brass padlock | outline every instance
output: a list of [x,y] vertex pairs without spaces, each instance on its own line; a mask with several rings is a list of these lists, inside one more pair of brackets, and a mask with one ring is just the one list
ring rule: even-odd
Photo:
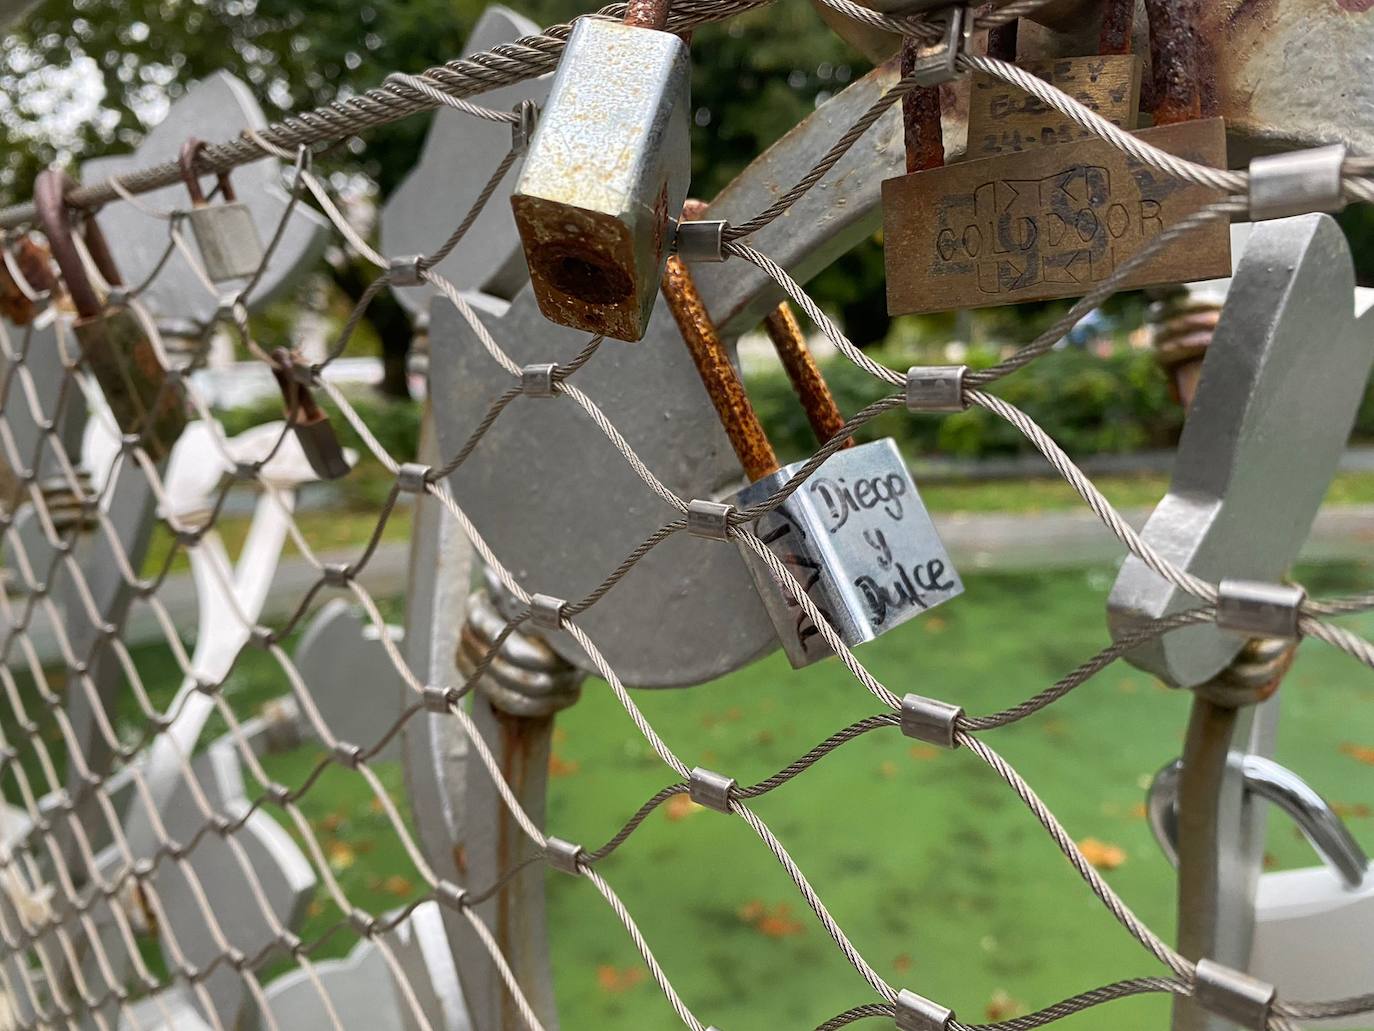
[[218,172],[217,180],[222,203],[213,205],[207,202],[194,168],[197,157],[208,144],[191,137],[182,146],[179,157],[181,175],[193,202],[188,217],[209,279],[215,283],[251,277],[260,268],[264,257],[263,245],[251,210],[246,203],[237,200],[228,172]]
[[681,210],[690,179],[689,108],[690,64],[687,44],[665,30],[667,0],[631,4],[624,24],[586,18],[576,21],[511,198],[535,296],[545,317],[558,324],[629,341],[641,340],[654,306],[672,233],[671,216]]
[[285,348],[277,348],[273,353],[272,371],[282,393],[285,417],[315,474],[322,480],[333,480],[347,475],[351,467],[326,412],[317,405],[309,388],[309,370],[298,362],[293,354]]
[[[64,196],[72,181],[63,173],[51,170],[40,173],[34,185],[34,204],[77,317],[73,326],[85,363],[94,377],[123,435],[135,437],[155,463],[169,454],[187,422],[182,393],[162,361],[148,331],[133,308],[125,305],[108,306],[91,282],[72,234]],[[123,283],[94,217],[87,217],[85,228],[86,249],[105,282],[113,288]]]
[[[838,450],[778,507],[757,519],[751,528],[805,589],[807,596],[848,647],[859,645],[963,592],[963,587],[893,440],[885,439]],[[662,289],[750,484],[732,499],[739,510],[763,502],[794,477],[805,463],[780,466],[734,367],[680,258],[669,258]],[[741,551],[789,661],[797,669],[833,654],[814,622],[755,552],[741,544]],[[775,312],[766,325],[821,442],[841,433],[844,423],[790,312]]]
[[[883,183],[884,240],[889,314],[896,315],[981,307],[1082,295],[1114,274],[1118,267],[1176,222],[1223,195],[1218,190],[1186,183],[1135,160],[1104,140],[1083,138],[1079,126],[1024,92],[987,77],[975,77],[970,100],[968,160],[943,167],[909,166],[909,174]],[[1139,88],[1139,65],[1128,53],[1065,59],[1027,66],[1124,127],[1133,124]],[[1221,221],[1192,232],[1184,244],[1158,254],[1121,281],[1121,289],[1226,276],[1230,269],[1229,230]],[[1139,136],[1157,147],[1201,164],[1225,167],[1225,130],[1220,118],[1143,130]],[[934,57],[955,52],[960,43],[953,33]],[[950,64],[933,59],[932,69]]]

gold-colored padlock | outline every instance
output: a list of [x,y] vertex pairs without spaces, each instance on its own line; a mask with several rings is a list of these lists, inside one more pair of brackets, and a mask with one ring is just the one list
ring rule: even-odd
[[[187,422],[181,390],[161,360],[150,334],[133,308],[125,305],[108,305],[91,282],[72,234],[65,194],[72,182],[64,173],[48,169],[35,180],[33,201],[77,317],[73,326],[85,362],[94,377],[123,435],[135,437],[155,463],[167,457]],[[87,216],[85,230],[86,249],[105,282],[112,287],[123,285],[118,270],[94,218]]]
[[[992,78],[975,76],[970,103],[968,159],[939,168],[941,161],[911,161],[912,134],[908,125],[909,174],[883,183],[884,238],[890,315],[953,310],[1082,295],[1116,272],[1118,267],[1171,225],[1221,196],[1216,189],[1185,183],[1130,158],[1109,142],[1083,136],[1082,129],[1032,96]],[[1054,83],[1124,128],[1133,125],[1139,93],[1140,65],[1132,55],[1114,53],[1029,64],[1027,70]],[[1186,246],[1168,249],[1134,271],[1121,283],[1122,289],[1227,276],[1230,270],[1229,229],[1220,221],[1190,234]],[[1143,130],[1139,137],[1166,151],[1208,166],[1225,167],[1225,130],[1221,119],[1205,119]],[[1104,24],[1104,50],[1129,42],[1129,29],[1108,18]],[[933,132],[940,132],[937,107]]]
[[28,326],[38,314],[37,296],[52,290],[57,280],[50,267],[50,254],[36,241],[26,233],[20,237],[13,248],[4,247],[0,262],[0,314],[12,325],[18,327]]
[[351,467],[325,411],[315,402],[308,385],[308,371],[288,349],[278,348],[273,351],[272,372],[282,393],[285,417],[315,474],[323,480],[333,480],[347,475]]
[[195,171],[195,161],[208,144],[193,137],[183,144],[179,157],[180,172],[193,204],[188,217],[209,279],[216,283],[251,277],[259,268],[264,258],[263,245],[252,213],[247,204],[237,200],[228,172],[219,172],[217,178],[221,203],[213,205],[208,203]]

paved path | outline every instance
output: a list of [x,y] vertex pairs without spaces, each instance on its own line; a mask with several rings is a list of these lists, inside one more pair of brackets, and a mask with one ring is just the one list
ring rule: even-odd
[[[1061,569],[1113,564],[1121,559],[1124,549],[1090,511],[1069,511],[1037,514],[936,514],[936,524],[957,568],[964,571]],[[1327,508],[1319,516],[1303,557],[1314,562],[1374,559],[1374,505]],[[262,621],[270,625],[285,621],[318,574],[300,558],[288,558],[280,564]],[[404,590],[408,559],[406,542],[383,542],[359,579],[378,598],[395,597]],[[188,636],[195,631],[197,612],[195,589],[188,573],[168,577],[159,594],[181,633]],[[163,633],[150,608],[140,603],[131,614],[125,640],[132,643],[160,640]],[[56,657],[51,630],[38,618],[29,631],[44,662]],[[321,555],[323,562],[347,562],[357,554],[341,552]],[[1149,513],[1146,509],[1123,513],[1139,529]],[[322,604],[338,592],[323,589],[316,596],[315,605]]]

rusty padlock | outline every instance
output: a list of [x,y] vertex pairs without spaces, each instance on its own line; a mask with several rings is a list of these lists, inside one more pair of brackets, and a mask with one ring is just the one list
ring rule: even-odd
[[[857,646],[963,592],[963,585],[923,504],[901,454],[891,438],[844,448],[834,454],[777,508],[757,519],[752,529],[792,573],[846,646]],[[736,495],[732,503],[741,510],[764,501],[795,476],[805,462],[781,466],[684,264],[676,255],[668,260],[662,290],[729,438],[751,483]],[[789,310],[773,312],[766,325],[819,439],[826,441],[842,430],[844,422]],[[791,665],[798,669],[833,653],[812,620],[751,549],[740,548]]]
[[[909,165],[909,174],[883,183],[884,241],[890,315],[972,308],[1081,295],[1113,275],[1118,267],[1170,226],[1222,195],[1218,190],[1183,182],[1133,159],[1105,140],[1078,138],[1081,128],[1025,93],[982,78],[974,83],[970,104],[968,160],[940,168],[941,160]],[[1124,126],[1130,126],[1139,89],[1139,68],[1128,54],[1110,53],[1091,58],[1061,59],[1027,67]],[[1121,289],[1223,276],[1230,270],[1229,231],[1219,221],[1190,234],[1185,243],[1156,255],[1121,281]],[[1225,128],[1220,118],[1143,129],[1138,136],[1163,150],[1206,165],[1226,166]],[[913,67],[923,88],[932,90],[952,76],[958,51],[969,39],[953,32]],[[938,108],[932,130],[939,133]]]
[[688,48],[681,38],[665,31],[668,0],[633,0],[622,24],[583,17],[575,23],[510,201],[541,313],[555,323],[628,341],[641,340],[653,309],[672,233],[671,216],[681,209],[690,179],[689,107],[690,65]]
[[52,289],[57,280],[50,266],[50,257],[46,249],[27,234],[22,234],[13,247],[4,246],[0,255],[0,316],[16,327],[28,326],[39,313],[38,297]]
[[318,406],[309,390],[310,370],[301,364],[289,350],[277,347],[272,354],[272,371],[282,394],[286,421],[293,431],[312,470],[322,480],[338,479],[346,475],[351,467],[325,411]]
[[193,137],[186,140],[178,156],[181,174],[191,198],[192,206],[188,218],[209,279],[215,284],[250,277],[260,268],[264,257],[263,245],[251,210],[246,203],[237,200],[228,171],[216,175],[222,203],[212,205],[207,201],[195,170],[196,159],[208,144]]
[[[108,305],[91,282],[73,236],[64,196],[72,181],[58,170],[40,172],[33,189],[36,211],[77,316],[72,328],[80,344],[83,359],[96,380],[123,435],[137,437],[148,455],[156,462],[166,457],[187,423],[181,391],[173,382],[146,328],[133,308],[123,304]],[[122,286],[118,271],[94,217],[86,218],[85,239],[90,257],[109,287]]]

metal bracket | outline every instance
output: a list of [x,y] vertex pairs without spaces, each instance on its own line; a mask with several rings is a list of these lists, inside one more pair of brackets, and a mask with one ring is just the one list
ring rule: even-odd
[[958,59],[962,50],[967,48],[973,22],[968,10],[962,5],[953,5],[935,16],[944,19],[944,35],[939,43],[928,47],[922,47],[915,60],[911,73],[919,87],[933,87],[954,79],[958,72]]

